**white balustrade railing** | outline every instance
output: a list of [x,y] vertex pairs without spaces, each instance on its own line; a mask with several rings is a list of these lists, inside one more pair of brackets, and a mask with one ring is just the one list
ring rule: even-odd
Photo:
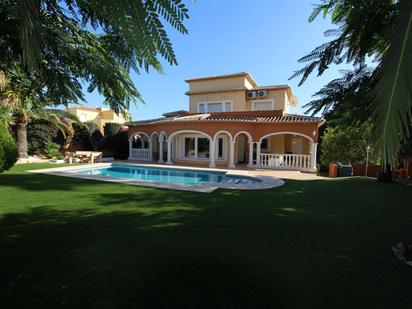
[[282,154],[264,153],[260,153],[260,163],[262,167],[273,168],[297,169],[303,170],[307,169],[311,169],[311,155],[291,154]]
[[134,160],[139,160],[148,161],[152,160],[151,156],[151,152],[150,149],[132,149],[131,152],[131,159]]

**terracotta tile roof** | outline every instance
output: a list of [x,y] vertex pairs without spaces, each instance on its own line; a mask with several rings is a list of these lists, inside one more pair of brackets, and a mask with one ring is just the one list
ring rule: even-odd
[[179,122],[198,122],[211,121],[216,122],[220,121],[227,122],[265,123],[288,123],[292,122],[299,123],[306,123],[311,122],[318,123],[322,123],[324,119],[317,117],[288,114],[283,114],[282,110],[274,110],[270,111],[252,111],[230,112],[199,113],[167,118],[161,118],[139,121],[129,123],[128,125],[133,126],[148,124]]
[[184,114],[188,114],[189,112],[185,110],[179,110],[175,111],[169,112],[162,114],[162,116],[166,117],[166,118],[179,116]]

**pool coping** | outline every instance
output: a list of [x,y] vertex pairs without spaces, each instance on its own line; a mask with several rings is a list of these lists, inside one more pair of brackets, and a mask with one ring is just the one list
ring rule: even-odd
[[[153,164],[135,163],[114,161],[107,163],[101,163],[85,164],[52,168],[32,170],[27,172],[42,174],[67,177],[84,179],[102,181],[149,187],[157,188],[210,193],[219,188],[239,190],[260,190],[273,188],[281,186],[285,183],[283,180],[277,177],[260,175],[256,175],[256,171],[252,174],[245,170],[236,170],[216,168],[193,167],[185,166],[180,166]],[[237,176],[245,176],[261,180],[254,184],[243,185],[241,184],[213,184],[189,185],[160,182],[152,182],[145,180],[132,179],[128,178],[123,179],[109,176],[91,175],[85,175],[73,173],[68,173],[67,171],[109,167],[114,164],[136,166],[156,168],[176,169],[185,170],[190,170],[210,172],[224,172],[228,175]]]

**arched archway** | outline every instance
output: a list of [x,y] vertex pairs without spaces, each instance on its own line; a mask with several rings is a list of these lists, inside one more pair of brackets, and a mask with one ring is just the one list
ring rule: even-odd
[[316,144],[313,138],[303,133],[291,131],[282,131],[280,132],[272,132],[261,136],[257,144],[256,157],[256,164],[261,167],[277,168],[301,170],[312,170],[316,169]]
[[301,155],[309,155],[311,150],[310,148],[312,143],[314,142],[313,138],[300,132],[286,131],[281,132],[275,132],[269,133],[263,136],[259,139],[259,143],[260,149],[262,153],[279,153]]
[[159,135],[159,139],[162,141],[167,142],[167,135],[165,131],[161,131]]
[[129,141],[134,140],[135,140],[146,137],[148,139],[150,139],[149,135],[147,133],[143,132],[134,132],[134,133],[130,135],[129,140]]
[[173,160],[191,161],[192,160],[202,162],[209,162],[209,167],[215,167],[215,144],[212,137],[207,133],[197,130],[179,130],[170,134],[167,140],[167,160],[166,164],[173,164]]
[[150,136],[151,146],[151,151],[152,159],[155,160],[159,160],[160,155],[159,154],[159,139],[160,141],[159,135],[157,132],[153,132]]
[[233,139],[232,134],[226,130],[221,130],[217,132],[216,132],[213,138],[215,141],[216,139],[219,135],[227,135],[229,138],[231,142]]
[[253,145],[254,145],[253,141],[252,136],[249,132],[245,131],[239,131],[234,135],[233,140],[235,144],[234,155],[234,162],[237,164],[246,164],[251,167],[253,166]]
[[227,163],[229,168],[234,168],[233,159],[232,161],[234,151],[234,147],[233,136],[229,131],[225,130],[220,130],[214,134],[213,139],[215,146],[215,158],[218,164],[222,164]]
[[282,135],[295,135],[307,138],[309,141],[313,143],[314,142],[313,138],[309,136],[302,133],[289,131],[285,131],[283,132],[275,132],[267,134],[263,136],[259,139],[259,142],[262,142],[262,140],[271,136]]
[[204,132],[196,130],[178,130],[180,131],[176,131],[169,135],[168,140],[168,141],[172,139],[177,135],[185,133],[193,133],[203,135],[205,135],[208,139],[212,140],[212,137],[208,134]]
[[166,132],[162,131],[161,131],[159,135],[159,163],[164,163],[167,158],[167,140],[168,138]]
[[130,136],[129,141],[129,160],[135,160],[150,161],[152,160],[151,145],[151,139],[149,135],[144,132],[135,132]]
[[245,134],[243,135],[247,136],[248,140],[248,142],[252,142],[253,139],[252,138],[251,134],[249,132],[245,131],[240,131],[238,132],[234,135],[233,140],[237,140],[235,139],[241,134]]

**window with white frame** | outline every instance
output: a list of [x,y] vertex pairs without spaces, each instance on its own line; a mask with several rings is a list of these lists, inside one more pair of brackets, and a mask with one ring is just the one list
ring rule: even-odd
[[180,145],[182,151],[181,152],[183,155],[183,159],[209,159],[209,139],[204,137],[193,135],[187,135],[182,137]]
[[[181,159],[207,160],[209,159],[210,155],[210,140],[202,135],[194,134],[186,134],[180,136],[179,141],[179,150]],[[227,136],[221,136],[216,138],[215,149],[215,159],[223,161],[227,159],[228,152],[227,145]]]
[[196,138],[192,138],[188,137],[184,139],[184,157],[187,158],[192,158],[196,157]]
[[220,101],[216,102],[199,102],[198,105],[198,111],[199,113],[216,112],[227,112],[232,111],[232,102],[230,101]]
[[265,101],[261,100],[263,101],[253,101],[253,110],[255,111],[272,110],[274,109],[274,101]]
[[205,159],[209,158],[209,139],[207,138],[197,138],[197,158],[200,159]]

